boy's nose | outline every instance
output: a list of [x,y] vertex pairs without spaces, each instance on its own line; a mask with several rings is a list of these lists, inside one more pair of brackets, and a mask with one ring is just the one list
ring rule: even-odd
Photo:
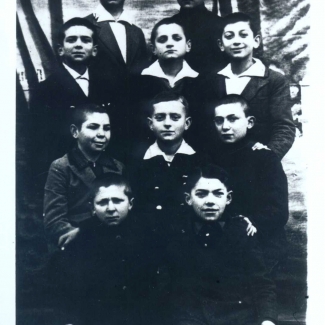
[[225,121],[224,121],[222,125],[222,128],[223,130],[231,128],[230,127],[230,126],[229,122]]
[[115,209],[115,207],[112,201],[109,201],[107,205],[107,211],[114,211]]

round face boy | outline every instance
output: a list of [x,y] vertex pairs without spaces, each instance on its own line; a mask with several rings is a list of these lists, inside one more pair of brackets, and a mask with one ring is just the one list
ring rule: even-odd
[[94,199],[93,206],[94,210],[94,214],[105,224],[109,226],[116,226],[121,224],[127,217],[129,212],[132,208],[132,202],[125,193],[125,185],[112,185],[108,187],[100,187]]
[[103,151],[107,146],[109,142],[111,134],[110,127],[110,122],[108,114],[104,113],[95,112],[93,113],[87,113],[84,121],[79,130],[75,125],[71,125],[71,131],[74,138],[77,139],[78,146],[82,151],[91,155],[97,152]]
[[188,129],[191,123],[190,117],[186,117],[185,108],[181,102],[177,101],[170,101],[168,102],[162,102],[158,103],[153,106],[153,113],[151,118],[148,118],[149,127],[153,132],[158,142],[170,142],[175,143],[182,140],[184,131]]
[[231,191],[228,191],[224,184],[218,179],[212,179],[201,177],[194,187],[190,193],[186,193],[185,198],[188,205],[192,207],[195,213],[198,217],[204,221],[216,221],[220,219],[227,205],[229,205],[231,201]]
[[61,44],[58,50],[59,56],[63,57],[63,62],[67,64],[67,65],[71,64],[82,63],[87,63],[90,58],[97,55],[97,48],[93,42],[93,31],[84,26],[72,26],[65,31],[65,35],[62,46]]
[[245,115],[244,109],[240,103],[233,103],[221,105],[215,108],[215,114],[214,121],[217,133],[220,140],[224,143],[235,143],[244,138],[247,134],[247,130],[253,127],[254,123],[254,117]]
[[179,5],[183,8],[194,8],[200,5],[204,4],[204,0],[178,0]]
[[183,58],[187,52],[189,52],[191,48],[190,40],[187,41],[182,27],[177,24],[169,24],[167,25],[163,25],[159,26],[156,32],[156,37],[153,46],[153,53],[157,56],[159,60],[165,60]]
[[222,34],[222,38],[219,44],[222,51],[223,51],[232,58],[240,60],[252,58],[253,54],[253,49],[259,48],[260,42],[260,36],[258,35],[254,36],[253,31],[252,31],[248,22],[238,22],[226,25]]

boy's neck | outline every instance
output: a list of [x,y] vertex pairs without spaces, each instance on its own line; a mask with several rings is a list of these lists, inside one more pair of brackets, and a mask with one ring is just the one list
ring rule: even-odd
[[233,73],[233,74],[238,75],[244,72],[248,69],[254,64],[253,58],[251,55],[250,57],[244,60],[240,60],[232,61],[231,64],[231,69]]
[[166,76],[175,78],[178,73],[182,70],[183,66],[183,58],[178,58],[180,59],[161,60],[159,60],[159,63],[162,69]]
[[79,63],[75,64],[71,62],[67,62],[66,60],[63,60],[63,63],[81,75],[83,75],[86,71],[88,67],[88,65],[87,64]]
[[88,161],[95,162],[97,161],[102,153],[103,152],[88,152],[83,149],[78,142],[78,147],[79,149]]
[[180,147],[183,141],[183,139],[181,139],[176,142],[166,142],[158,141],[157,139],[157,144],[160,149],[168,156],[173,156],[175,155],[177,151]]
[[106,10],[107,11],[113,16],[115,20],[119,19],[119,18],[121,15],[123,11],[123,5],[121,6],[113,6],[115,5],[109,6],[104,6],[103,4],[103,6]]

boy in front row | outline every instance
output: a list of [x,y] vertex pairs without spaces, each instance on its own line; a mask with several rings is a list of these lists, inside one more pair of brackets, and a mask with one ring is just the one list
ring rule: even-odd
[[204,94],[204,98],[208,103],[215,100],[230,94],[235,94],[242,95],[247,101],[256,119],[256,125],[252,133],[252,137],[256,142],[254,148],[258,149],[266,145],[271,150],[281,159],[286,154],[294,142],[295,136],[295,128],[292,117],[289,90],[289,86],[286,80],[285,76],[268,68],[258,59],[253,57],[253,51],[259,47],[261,41],[261,37],[253,23],[252,19],[246,14],[237,12],[226,16],[223,21],[224,25],[221,38],[219,41],[220,49],[228,56],[230,63],[222,70],[218,72],[214,71],[205,78],[203,90]]
[[239,218],[234,215],[225,216],[228,208],[232,203],[232,195],[237,196],[236,191],[232,192],[229,176],[223,169],[214,165],[208,165],[195,169],[188,177],[185,193],[185,199],[189,209],[185,216],[187,221],[187,226],[175,233],[167,248],[166,252],[171,278],[171,293],[166,302],[168,307],[162,311],[166,324],[181,325],[246,325],[250,324],[263,325],[274,325],[277,321],[277,309],[275,287],[274,283],[268,276],[264,263],[263,255],[256,237],[247,236],[246,232],[247,224],[243,218]]
[[234,189],[233,201],[230,210],[232,215],[241,215],[249,219],[257,229],[257,236],[262,246],[269,271],[276,271],[277,266],[286,253],[286,239],[284,227],[288,219],[288,188],[287,179],[280,160],[274,152],[266,149],[252,150],[255,142],[250,140],[248,134],[254,127],[255,119],[246,100],[239,95],[227,95],[213,106],[213,121],[215,128],[215,136],[216,146],[210,147],[210,155],[214,163],[227,170],[234,181],[233,191]]

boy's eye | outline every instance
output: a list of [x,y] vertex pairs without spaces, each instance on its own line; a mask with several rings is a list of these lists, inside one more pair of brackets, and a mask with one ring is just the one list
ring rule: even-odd
[[109,200],[103,199],[105,200],[101,200],[97,202],[96,201],[96,205],[103,206],[107,205],[108,201]]
[[216,117],[215,120],[215,124],[217,125],[221,125],[223,122],[223,118],[220,118]]
[[173,40],[178,41],[182,40],[182,36],[178,34],[176,34],[172,36]]
[[232,38],[234,34],[230,32],[226,32],[225,34],[224,32],[224,37],[227,39],[231,39]]
[[162,36],[158,37],[156,41],[159,43],[165,43],[167,40],[168,39],[167,36]]
[[173,121],[177,121],[182,117],[180,115],[176,114],[171,114],[171,118]]
[[234,122],[239,118],[235,117],[230,117],[229,116],[228,121],[233,122]]
[[112,198],[112,202],[115,204],[118,204],[124,201],[123,199],[116,198]]
[[158,121],[163,121],[165,119],[165,115],[159,114],[157,115],[155,115],[155,119]]
[[99,127],[97,124],[89,124],[87,127],[88,129],[95,130]]
[[68,43],[72,43],[76,42],[77,38],[78,37],[73,37],[75,36],[71,37],[73,36],[67,38],[64,40]]
[[213,196],[220,198],[225,194],[221,191],[216,191],[212,193],[215,195]]
[[81,39],[82,42],[85,43],[91,43],[92,42],[92,38],[86,36],[82,36]]
[[205,198],[203,197],[207,196],[207,193],[202,191],[199,191],[195,193],[196,196],[200,198]]
[[246,32],[242,32],[241,31],[240,36],[244,38],[248,37],[248,33]]
[[105,126],[103,127],[104,131],[110,131],[111,129],[110,125]]

